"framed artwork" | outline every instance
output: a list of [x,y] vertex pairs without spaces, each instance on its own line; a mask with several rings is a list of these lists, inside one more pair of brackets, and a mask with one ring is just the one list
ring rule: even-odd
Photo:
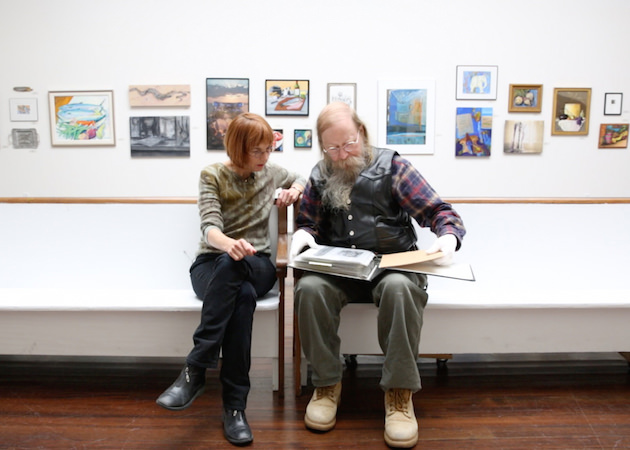
[[180,106],[188,107],[191,103],[191,90],[190,85],[131,85],[128,92],[129,96],[129,103],[131,107],[145,107]]
[[283,129],[273,129],[274,143],[274,147],[273,151],[278,152],[283,152],[284,137],[284,133]]
[[543,85],[538,85],[510,84],[509,91],[509,99],[508,112],[533,112],[531,113],[541,112],[542,106],[542,95]]
[[604,115],[621,115],[622,111],[622,105],[623,93],[605,93],[604,111]]
[[497,96],[498,70],[498,66],[457,66],[456,87],[456,99],[461,100],[496,100]]
[[536,121],[522,121],[506,120],[504,132],[504,153],[521,154],[538,154],[542,153],[543,143],[543,137],[544,121],[540,120]]
[[268,116],[309,116],[309,80],[266,80],[265,87],[265,114]]
[[493,108],[480,107],[468,108],[459,107],[456,111],[456,156],[479,157],[487,157],[491,155],[492,122]]
[[331,103],[333,102],[340,101],[345,103],[355,110],[356,110],[356,83],[327,83],[327,103]]
[[249,112],[249,79],[245,78],[206,78],[206,96],[207,150],[225,150],[223,140],[229,124],[235,117],[244,112]]
[[312,148],[312,130],[308,129],[295,129],[294,132],[294,148]]
[[190,125],[188,116],[147,116],[143,117],[130,117],[130,144],[132,157],[158,157],[171,156],[186,157],[190,156]]
[[395,150],[402,154],[434,154],[434,138],[435,80],[410,80],[408,81],[378,81],[378,147],[385,147]]
[[49,109],[51,125],[51,146],[94,146],[115,145],[113,90],[103,91],[49,91]]
[[628,140],[629,124],[601,124],[600,128],[598,144],[598,148],[602,149],[611,148],[627,148]]
[[552,127],[551,135],[588,135],[589,121],[591,90],[590,88],[554,88]]
[[16,98],[12,99],[9,99],[10,107],[10,121],[38,121],[38,110],[37,99],[33,98],[29,99]]
[[11,138],[13,147],[16,149],[35,149],[38,147],[39,139],[36,129],[31,128],[29,129],[12,129]]

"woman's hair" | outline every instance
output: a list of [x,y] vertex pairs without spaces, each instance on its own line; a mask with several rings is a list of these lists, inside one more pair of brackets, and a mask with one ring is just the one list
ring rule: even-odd
[[362,120],[358,116],[355,110],[345,103],[341,102],[334,102],[327,105],[320,114],[317,120],[317,131],[320,148],[322,147],[322,134],[336,122],[340,115],[349,115],[357,128],[362,130],[363,140],[365,148],[370,146],[367,128]]
[[252,149],[260,144],[272,146],[274,139],[272,129],[265,119],[258,115],[253,113],[242,113],[230,122],[224,139],[224,143],[228,156],[234,165],[238,167],[243,167],[246,160],[247,151]]

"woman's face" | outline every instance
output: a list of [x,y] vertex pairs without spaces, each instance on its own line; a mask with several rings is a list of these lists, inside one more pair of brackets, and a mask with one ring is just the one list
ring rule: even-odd
[[263,169],[269,158],[270,153],[273,151],[273,144],[268,145],[264,143],[259,143],[258,145],[251,149],[247,151],[247,155],[244,168],[246,171],[257,172]]

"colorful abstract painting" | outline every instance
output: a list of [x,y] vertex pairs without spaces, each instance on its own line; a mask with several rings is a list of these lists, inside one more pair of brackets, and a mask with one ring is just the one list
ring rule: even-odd
[[462,107],[457,109],[456,118],[456,156],[462,156],[483,157],[490,156],[491,152],[492,124],[492,108],[466,108]]

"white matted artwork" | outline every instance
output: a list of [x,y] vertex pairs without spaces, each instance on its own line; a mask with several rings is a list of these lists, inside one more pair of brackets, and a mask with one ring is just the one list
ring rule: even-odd
[[498,66],[457,66],[456,100],[496,100],[497,96],[498,72]]
[[540,120],[534,121],[528,121],[506,120],[504,132],[504,153],[521,154],[538,154],[542,153],[543,145],[543,137],[544,121]]
[[378,146],[392,149],[397,151],[401,154],[434,154],[434,121],[435,99],[435,80],[408,80],[406,81],[378,81]]
[[37,99],[33,98],[15,98],[9,99],[10,105],[10,121],[38,121],[38,112]]
[[356,110],[356,83],[328,83],[327,88],[328,96],[327,103],[330,103],[338,101],[345,103],[355,110]]

